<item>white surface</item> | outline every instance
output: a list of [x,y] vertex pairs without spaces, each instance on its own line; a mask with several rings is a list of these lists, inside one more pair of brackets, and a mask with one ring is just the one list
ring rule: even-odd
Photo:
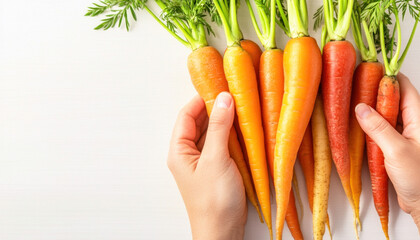
[[[190,51],[169,36],[149,15],[143,13],[131,32],[120,29],[105,32],[92,30],[99,20],[82,17],[91,0],[64,1],[50,0],[28,1],[0,1],[0,240],[70,240],[191,239],[188,218],[176,186],[166,166],[166,157],[171,130],[178,110],[195,95],[186,67],[186,58]],[[335,172],[332,177],[329,211],[335,239],[354,239],[351,212]],[[360,239],[384,239],[372,201],[368,174],[365,166],[361,209],[364,229]],[[390,236],[394,239],[418,239],[417,229],[409,216],[398,209],[394,191],[391,191]],[[418,60],[420,49],[420,34],[415,40],[402,70],[420,87]],[[245,239],[267,239],[268,235],[265,225],[259,224],[254,209],[250,208]],[[307,204],[303,178],[298,170],[305,215],[301,223],[306,239],[311,239],[311,216]],[[246,10],[243,6],[240,12],[241,24],[245,36],[256,40]],[[210,42],[223,51],[225,44],[221,30],[217,29],[218,40],[211,38]],[[309,0],[311,13],[322,2]],[[286,38],[279,33],[279,46],[284,47]],[[284,239],[291,239],[286,227]],[[407,40],[408,29],[403,33]]]

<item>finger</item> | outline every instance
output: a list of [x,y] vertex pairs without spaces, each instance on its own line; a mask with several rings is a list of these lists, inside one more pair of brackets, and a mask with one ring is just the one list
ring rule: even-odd
[[199,96],[195,96],[185,107],[183,107],[178,115],[177,120],[175,124],[172,136],[172,144],[180,140],[186,140],[195,142],[197,133],[196,121],[201,118],[206,114],[204,101]]
[[407,140],[402,136],[378,113],[374,109],[367,105],[363,103],[357,105],[355,110],[358,121],[361,127],[369,137],[373,139],[376,144],[381,148],[385,155],[392,149],[398,148],[398,146],[404,143]]
[[205,106],[204,102],[200,97],[196,96],[181,110],[176,121],[173,132],[169,150],[167,163],[169,168],[173,173],[176,169],[180,169],[185,168],[186,165],[193,166],[193,164],[198,158],[200,153],[197,149],[195,140],[197,133],[196,121],[201,118],[206,115]]
[[207,128],[208,122],[208,118],[207,113],[208,112],[204,111],[203,112],[198,119],[197,118],[195,123],[196,127],[196,130],[195,143],[198,143],[202,135]]
[[218,96],[209,119],[209,123],[207,131],[207,135],[205,141],[202,153],[205,156],[212,156],[209,158],[221,158],[229,154],[228,149],[228,141],[231,127],[232,127],[234,116],[234,106],[232,96],[226,92],[221,92]]
[[204,132],[200,138],[197,144],[197,149],[201,152],[203,148],[205,141],[207,133],[208,132]]

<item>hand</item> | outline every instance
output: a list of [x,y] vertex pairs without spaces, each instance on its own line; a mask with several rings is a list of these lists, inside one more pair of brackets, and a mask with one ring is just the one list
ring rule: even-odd
[[400,107],[402,119],[402,135],[396,130],[383,118],[374,110],[365,104],[359,104],[356,108],[356,113],[359,123],[362,128],[375,142],[380,147],[384,154],[386,171],[397,192],[399,205],[406,212],[411,214],[420,231],[420,133],[420,95],[405,75],[399,74],[397,77],[399,81],[401,92],[401,98]]
[[209,120],[208,118],[203,100],[197,96],[181,110],[174,128],[168,158],[168,166],[174,177],[184,201],[189,217],[192,231],[193,239],[243,239],[244,229],[247,213],[245,192],[241,176],[234,162],[229,156],[228,145],[229,133],[233,123],[234,115],[234,106],[232,97],[229,93],[223,92],[216,99],[213,110]]

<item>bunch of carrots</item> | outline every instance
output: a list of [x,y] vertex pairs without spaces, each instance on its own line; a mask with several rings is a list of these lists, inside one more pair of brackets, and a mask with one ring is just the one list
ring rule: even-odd
[[[237,11],[239,0],[153,0],[160,9],[160,13],[153,12],[146,0],[103,0],[88,8],[87,16],[106,15],[95,29],[107,29],[124,25],[129,31],[131,20],[137,20],[138,11],[146,11],[177,40],[192,51],[186,61],[193,86],[205,102],[208,114],[212,111],[214,102],[218,94],[224,91],[230,92],[235,100],[237,118],[231,130],[228,144],[230,153],[241,174],[247,197],[258,213],[261,221],[266,223],[271,237],[275,231],[276,239],[281,239],[285,221],[294,239],[304,239],[299,221],[295,197],[299,198],[298,189],[294,183],[294,164],[298,157],[305,179],[309,206],[313,216],[313,239],[323,239],[326,226],[332,236],[328,211],[329,188],[332,163],[336,166],[345,194],[354,213],[354,226],[357,238],[362,226],[359,210],[361,191],[361,173],[366,145],[374,202],[385,235],[388,240],[388,183],[382,152],[374,142],[364,134],[355,117],[354,108],[358,103],[365,103],[374,108],[395,127],[399,110],[399,90],[396,76],[407,54],[419,20],[420,2],[415,0],[323,0],[323,5],[314,15],[316,29],[324,22],[320,48],[308,30],[308,12],[306,0],[245,0],[253,26],[263,48],[253,41],[244,39],[238,20]],[[208,45],[207,36],[214,34],[209,19],[223,27],[228,45],[223,56],[213,47]],[[407,10],[415,21],[408,43],[402,53],[402,34],[400,17],[404,18]],[[274,229],[271,216],[270,181],[274,185],[277,213]],[[283,51],[277,47],[276,36],[277,27],[290,38]],[[351,25],[361,62],[356,68],[356,51],[351,42],[345,40]],[[382,52],[383,64],[378,61],[377,52]]]

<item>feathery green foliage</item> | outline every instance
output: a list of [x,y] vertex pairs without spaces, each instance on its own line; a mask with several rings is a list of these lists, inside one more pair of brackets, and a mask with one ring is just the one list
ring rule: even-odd
[[89,16],[93,17],[101,15],[105,15],[100,24],[94,29],[98,30],[101,29],[106,30],[117,26],[120,27],[124,21],[127,32],[130,28],[130,20],[138,21],[137,12],[141,10],[145,10],[163,27],[180,42],[186,46],[195,49],[207,45],[206,34],[214,34],[209,24],[204,19],[208,14],[212,15],[213,7],[208,0],[155,0],[154,2],[163,10],[159,16],[154,13],[147,5],[147,0],[102,0],[98,3],[93,3],[93,6],[89,7],[85,16]]

